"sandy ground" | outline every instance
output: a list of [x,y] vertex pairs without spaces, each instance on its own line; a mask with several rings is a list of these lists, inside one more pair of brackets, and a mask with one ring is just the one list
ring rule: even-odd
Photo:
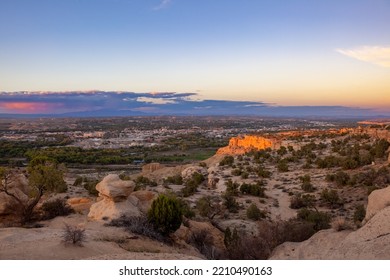
[[[0,228],[0,259],[7,260],[48,260],[99,259],[199,259],[196,257],[182,253],[179,248],[172,247],[157,241],[137,237],[124,231],[120,228],[108,227],[99,222],[86,222],[86,216],[77,214],[66,217],[58,217],[50,221],[44,222],[44,227],[40,228]],[[71,225],[78,225],[83,226],[86,230],[86,241],[81,246],[66,244],[62,241],[64,223]]]

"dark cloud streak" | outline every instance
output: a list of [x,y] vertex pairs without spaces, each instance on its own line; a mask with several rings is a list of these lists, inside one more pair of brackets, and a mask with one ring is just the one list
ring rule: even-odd
[[[379,116],[379,113],[371,109],[336,106],[276,106],[261,102],[216,100],[194,100],[198,95],[194,93],[182,93],[168,92],[146,93],[104,91],[95,91],[83,92],[73,91],[71,92],[0,92],[0,114],[39,114],[76,116],[81,114],[85,116],[115,116],[138,115],[245,115],[272,116],[326,116],[333,117],[337,116],[358,117]],[[390,111],[386,113],[381,115],[390,115]]]

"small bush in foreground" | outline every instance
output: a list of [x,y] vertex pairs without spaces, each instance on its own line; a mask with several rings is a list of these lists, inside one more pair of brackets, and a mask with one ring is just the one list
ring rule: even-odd
[[86,230],[77,226],[73,226],[66,224],[65,225],[63,233],[63,242],[67,244],[82,246],[82,245],[86,238],[85,231]]

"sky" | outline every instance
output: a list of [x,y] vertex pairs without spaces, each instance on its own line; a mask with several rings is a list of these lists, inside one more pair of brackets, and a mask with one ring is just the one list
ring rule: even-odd
[[141,107],[161,102],[166,105],[180,103],[165,95],[156,99],[156,93],[165,93],[186,95],[186,102],[203,100],[249,102],[269,106],[340,106],[390,112],[390,0],[139,0],[0,0],[0,93],[0,113],[68,112],[75,108],[76,92],[89,92],[92,106],[85,102],[74,110],[105,109],[92,101],[100,96],[98,92],[116,92],[137,93],[135,99]]

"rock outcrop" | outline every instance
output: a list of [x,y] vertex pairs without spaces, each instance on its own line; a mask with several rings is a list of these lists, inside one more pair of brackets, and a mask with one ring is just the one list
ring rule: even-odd
[[367,212],[364,225],[356,231],[344,231],[336,232],[332,229],[318,232],[309,239],[299,243],[287,242],[277,247],[272,254],[271,259],[386,259],[390,259],[390,223],[388,222],[390,219],[390,187],[384,189],[375,191],[370,194],[367,208]]
[[159,163],[152,163],[144,165],[143,165],[142,169],[142,173],[151,173],[157,170],[164,168],[164,165],[163,165]]
[[380,211],[388,206],[390,206],[390,186],[388,187],[383,189],[375,190],[370,194],[368,198],[368,202],[366,210],[366,215],[364,220],[363,223],[367,222]]
[[67,204],[76,212],[81,213],[88,212],[90,208],[93,203],[91,199],[86,197],[72,197],[67,200]]
[[[28,194],[30,191],[27,178],[22,174],[14,174],[9,181],[7,188],[10,193],[15,196],[20,200],[27,203],[29,199]],[[11,196],[6,194],[5,192],[0,192],[0,216],[15,215],[19,211],[21,206],[17,200]]]
[[118,175],[114,174],[108,174],[102,181],[96,185],[96,189],[99,193],[99,196],[103,197],[107,197],[111,199],[115,202],[117,202],[125,200],[135,188],[135,185],[133,181],[125,181],[120,179]]
[[236,155],[243,154],[249,152],[253,150],[260,150],[269,148],[276,149],[280,148],[281,144],[281,140],[274,138],[267,138],[260,136],[250,135],[246,135],[243,137],[235,137],[231,138],[227,147],[220,148],[216,153],[220,155],[223,154]]
[[122,216],[139,216],[147,211],[150,206],[152,201],[155,197],[154,193],[147,191],[141,191],[133,192],[135,185],[133,181],[125,181],[120,179],[118,175],[114,174],[110,174],[103,179],[96,187],[99,192],[98,202],[94,203],[90,208],[88,216],[89,220],[110,220],[118,218]]

